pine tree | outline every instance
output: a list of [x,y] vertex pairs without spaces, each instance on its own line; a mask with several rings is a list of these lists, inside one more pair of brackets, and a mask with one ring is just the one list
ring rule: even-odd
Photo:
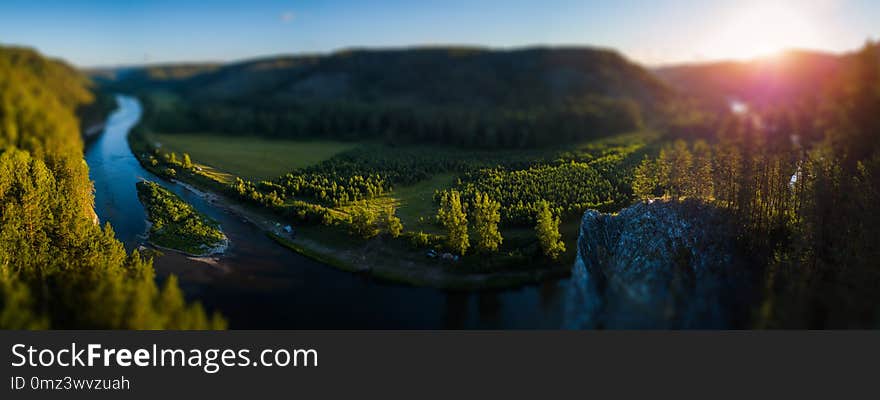
[[475,233],[476,233],[476,248],[483,252],[492,252],[497,251],[503,240],[498,225],[501,219],[500,210],[500,203],[489,198],[489,196],[478,192],[475,196],[472,213]]
[[698,198],[707,200],[713,198],[714,194],[712,160],[712,151],[708,144],[703,140],[699,140],[694,143],[693,150],[693,161],[690,175],[692,187],[690,191],[692,195]]
[[677,199],[684,196],[688,196],[692,195],[694,186],[691,174],[692,164],[692,156],[685,141],[678,140],[673,143],[670,154],[669,169],[669,177],[668,179],[673,199]]
[[652,159],[646,155],[634,172],[634,176],[632,185],[634,193],[639,199],[645,200],[658,196],[657,192],[659,187],[659,166],[657,161]]
[[554,217],[549,204],[547,201],[542,201],[539,207],[539,211],[537,219],[536,232],[539,242],[544,252],[544,254],[554,260],[558,259],[561,254],[565,252],[565,246],[561,239],[561,235],[559,231],[560,220],[559,217]]
[[441,196],[440,206],[437,216],[439,222],[446,229],[447,235],[447,245],[450,250],[459,254],[464,255],[469,247],[468,226],[467,216],[461,201],[460,193],[454,189],[450,191],[443,192]]

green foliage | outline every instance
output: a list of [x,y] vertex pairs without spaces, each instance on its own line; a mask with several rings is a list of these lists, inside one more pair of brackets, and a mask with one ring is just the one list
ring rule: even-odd
[[[323,206],[299,200],[284,201],[277,194],[279,189],[276,185],[266,182],[261,182],[259,186],[251,182],[237,178],[225,189],[231,194],[245,201],[269,208],[285,216],[306,224],[318,224],[331,225],[338,221],[329,209]],[[271,189],[267,194],[263,193]]]
[[16,276],[12,274],[10,270],[3,267],[0,271],[0,329],[44,329],[48,328],[48,320],[36,310],[36,305],[27,285],[17,280]]
[[565,252],[565,245],[561,238],[559,231],[560,219],[554,216],[550,208],[550,204],[545,201],[541,201],[537,219],[537,223],[535,227],[536,233],[541,247],[545,255],[554,260],[559,258],[561,254]]
[[464,255],[469,247],[468,224],[466,211],[459,192],[455,190],[443,191],[440,196],[440,205],[437,215],[438,222],[446,229],[446,245],[452,251]]
[[378,210],[369,206],[364,201],[358,204],[348,208],[350,217],[349,224],[351,233],[365,239],[373,238],[382,232],[386,232],[393,238],[399,237],[403,231],[403,226],[399,218],[395,216],[395,211],[393,207],[385,207]]
[[475,247],[479,252],[489,253],[497,251],[503,240],[498,225],[501,219],[500,211],[500,203],[491,199],[486,195],[480,193],[476,193],[472,204],[471,211],[476,239]]
[[697,198],[714,198],[713,166],[712,151],[710,146],[704,140],[697,140],[693,146],[693,160],[690,173],[693,184],[692,188],[688,192],[689,195]]
[[[714,198],[717,172],[725,168],[735,168],[729,165],[722,167],[716,164],[713,154],[713,150],[704,140],[699,140],[693,143],[693,153],[684,140],[677,140],[670,145],[665,145],[656,160],[646,156],[634,172],[633,189],[637,196],[642,199],[647,199],[660,196],[666,196],[676,199],[684,197],[690,197],[710,200]],[[725,150],[731,158],[730,162],[739,161],[734,155],[738,151],[734,148]],[[724,178],[719,178],[718,181],[724,181]],[[720,185],[728,182],[719,182]]]
[[616,203],[620,196],[608,180],[603,177],[586,163],[572,161],[554,165],[543,165],[521,170],[485,169],[473,173],[465,174],[459,187],[465,197],[470,199],[475,197],[477,193],[483,193],[500,203],[502,219],[505,223],[521,226],[527,226],[533,224],[540,209],[540,203],[546,199],[567,214],[578,214],[589,208],[606,208]]
[[308,198],[328,206],[339,206],[384,195],[392,191],[393,186],[407,186],[426,180],[439,173],[452,172],[464,172],[482,168],[502,166],[513,168],[523,168],[533,163],[540,162],[551,153],[547,151],[513,151],[505,152],[469,151],[450,148],[432,148],[420,146],[412,146],[396,148],[380,145],[367,145],[345,152],[313,166],[293,171],[274,182],[282,189],[285,198]]
[[666,146],[661,150],[658,161],[658,166],[661,178],[661,182],[666,185],[667,194],[673,198],[688,197],[694,190],[695,182],[693,181],[692,168],[692,155],[689,150],[686,142],[682,140],[677,140],[670,146]]
[[382,224],[385,230],[392,238],[396,238],[400,236],[403,231],[403,226],[400,219],[395,215],[395,209],[392,207],[388,207],[383,210],[382,217]]
[[181,164],[182,168],[187,169],[192,169],[193,165],[189,154],[187,153],[183,153],[183,160]]
[[362,203],[357,206],[353,207],[350,213],[351,220],[350,224],[353,234],[357,235],[365,239],[368,239],[376,236],[380,233],[380,229],[378,225],[378,214],[372,209],[367,207],[365,203]]
[[407,240],[412,247],[421,249],[428,248],[440,248],[445,240],[443,236],[420,231],[416,232],[410,231],[402,233],[402,237]]
[[200,213],[177,196],[154,182],[142,181],[137,183],[138,197],[144,205],[151,223],[150,230],[150,241],[159,246],[171,248],[193,254],[201,254],[224,243],[226,239],[224,234],[220,231],[217,222]]
[[[75,110],[93,100],[86,79],[69,66],[45,59],[33,51],[0,47],[0,196],[0,328],[52,328],[133,329],[220,328],[225,324],[219,316],[209,321],[201,307],[186,304],[179,293],[169,292],[168,299],[177,299],[175,307],[158,307],[159,294],[150,260],[143,260],[136,251],[128,256],[108,225],[103,229],[95,223],[92,192],[86,164],[82,160],[82,145]],[[173,323],[167,318],[177,314],[186,314]]]
[[634,172],[634,179],[632,185],[634,193],[639,199],[646,200],[663,194],[657,192],[661,189],[660,170],[659,163],[646,155]]

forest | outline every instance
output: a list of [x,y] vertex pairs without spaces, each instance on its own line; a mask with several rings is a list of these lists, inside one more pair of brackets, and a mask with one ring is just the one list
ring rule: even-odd
[[77,110],[95,102],[95,96],[88,79],[78,71],[59,61],[49,60],[32,50],[0,46],[0,220],[0,329],[67,328],[116,329],[189,329],[224,328],[226,323],[221,316],[208,314],[199,303],[186,303],[175,277],[168,277],[161,286],[157,284],[151,261],[135,251],[127,253],[109,225],[100,226],[94,213],[92,187],[83,157],[83,143]]
[[709,137],[690,137],[667,143],[655,157],[645,157],[634,173],[633,188],[638,197],[646,200],[660,196],[674,200],[695,198],[731,211],[748,252],[755,258],[754,269],[763,276],[764,300],[755,314],[754,326],[769,328],[877,327],[880,308],[880,279],[878,239],[880,222],[876,208],[880,201],[880,88],[880,47],[870,41],[859,52],[841,58],[838,73],[822,78],[828,83],[812,91],[810,96],[780,97],[771,108],[756,107],[745,115],[730,115],[713,126],[715,134]]
[[586,48],[532,48],[503,51],[478,48],[433,47],[396,50],[349,50],[322,56],[281,57],[248,61],[231,65],[195,67],[181,71],[171,66],[119,71],[115,74],[95,73],[96,79],[109,89],[139,93],[146,101],[148,123],[160,132],[207,132],[287,138],[377,139],[396,145],[435,143],[471,148],[532,148],[579,141],[636,130],[644,125],[646,116],[657,114],[671,96],[670,89],[646,70],[610,50]]

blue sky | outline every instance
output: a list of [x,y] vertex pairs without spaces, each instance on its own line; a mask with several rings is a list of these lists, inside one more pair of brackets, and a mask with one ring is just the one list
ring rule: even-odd
[[28,45],[81,66],[190,61],[224,61],[281,53],[327,52],[343,48],[455,44],[515,47],[534,45],[590,45],[616,48],[631,58],[650,65],[727,58],[746,58],[785,47],[843,51],[859,47],[867,38],[880,38],[880,0],[726,0],[706,1],[684,0],[630,0],[608,1],[545,0],[533,1],[512,0],[380,1],[357,0],[291,1],[270,0],[230,1],[159,0],[149,1],[123,0],[1,0],[0,5],[0,43]]

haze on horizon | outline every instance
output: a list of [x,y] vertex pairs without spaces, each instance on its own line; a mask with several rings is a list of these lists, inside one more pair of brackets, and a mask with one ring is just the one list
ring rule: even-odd
[[875,23],[880,17],[880,2],[861,0],[766,1],[622,0],[617,2],[562,0],[531,1],[509,0],[424,2],[388,0],[367,3],[354,0],[306,1],[254,0],[248,2],[223,0],[208,3],[194,0],[117,1],[109,0],[72,1],[52,0],[41,1],[5,0],[0,4],[0,43],[29,46],[82,67],[194,61],[228,61],[275,54],[331,52],[338,49],[356,47],[398,47],[436,45],[469,45],[507,48],[540,45],[596,46],[614,48],[638,62],[650,65],[753,58],[790,48],[843,52],[859,47],[865,40],[880,35]]

